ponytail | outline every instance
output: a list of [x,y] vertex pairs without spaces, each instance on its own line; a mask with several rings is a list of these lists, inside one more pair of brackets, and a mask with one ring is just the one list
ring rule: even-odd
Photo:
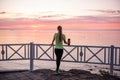
[[60,26],[58,26],[59,36],[59,41],[62,42],[62,27]]

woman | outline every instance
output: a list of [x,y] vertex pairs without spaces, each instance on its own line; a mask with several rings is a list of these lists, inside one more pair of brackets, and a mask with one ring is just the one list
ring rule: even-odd
[[68,44],[68,42],[66,42],[66,38],[64,34],[62,34],[62,27],[60,26],[57,27],[58,33],[55,33],[54,36],[52,43],[53,46],[55,40],[55,47],[56,61],[56,67],[57,65],[56,69],[57,74],[58,73],[61,59],[63,54],[63,40],[65,44]]

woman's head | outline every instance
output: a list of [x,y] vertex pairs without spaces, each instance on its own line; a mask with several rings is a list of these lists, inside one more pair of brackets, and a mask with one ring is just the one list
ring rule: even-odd
[[62,26],[59,25],[57,28],[60,32],[62,30]]

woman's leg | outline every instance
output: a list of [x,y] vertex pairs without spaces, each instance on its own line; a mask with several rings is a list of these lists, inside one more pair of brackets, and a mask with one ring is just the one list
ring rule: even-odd
[[56,64],[57,68],[56,66],[56,71],[58,72],[60,64],[61,59],[63,54],[63,49],[55,49],[56,59]]

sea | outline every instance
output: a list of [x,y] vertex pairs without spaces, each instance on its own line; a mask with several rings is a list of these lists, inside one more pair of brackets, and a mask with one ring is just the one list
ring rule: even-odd
[[[64,34],[66,35],[66,41],[69,37],[71,40],[71,45],[84,45],[99,46],[109,46],[113,45],[117,47],[119,47],[120,45],[120,33],[119,29],[118,31],[116,30],[111,31],[113,30],[108,31],[102,30],[79,30],[81,31],[77,30],[64,30],[63,33]],[[29,43],[31,42],[43,44],[51,44],[54,34],[58,31],[55,30],[0,30],[0,44],[9,44],[14,43],[12,44],[21,43]]]
[[[114,45],[116,47],[120,47],[120,31],[118,30],[63,30],[63,32],[61,33],[65,34],[66,38],[66,41],[69,37],[71,41],[71,45],[77,45],[94,46],[109,46]],[[58,31],[54,30],[0,30],[0,44],[22,44],[27,43],[27,44],[31,42],[38,44],[51,44],[53,39],[54,34]],[[60,68],[64,70],[75,69],[81,69],[91,71],[92,73],[96,73],[99,74],[99,70],[104,69],[102,70],[107,70],[109,71],[110,66],[108,65],[103,65],[103,66],[96,64],[79,63],[65,62],[61,62],[61,64]],[[4,71],[19,70],[29,69],[30,67],[30,61],[28,60],[23,60],[19,61],[19,60],[17,61],[0,61],[0,71]],[[56,66],[56,65],[55,61],[48,61],[34,60],[34,70],[37,69],[50,69],[55,70]],[[116,66],[118,67],[113,67],[118,71],[114,71],[115,76],[116,75],[120,75],[120,66]]]

